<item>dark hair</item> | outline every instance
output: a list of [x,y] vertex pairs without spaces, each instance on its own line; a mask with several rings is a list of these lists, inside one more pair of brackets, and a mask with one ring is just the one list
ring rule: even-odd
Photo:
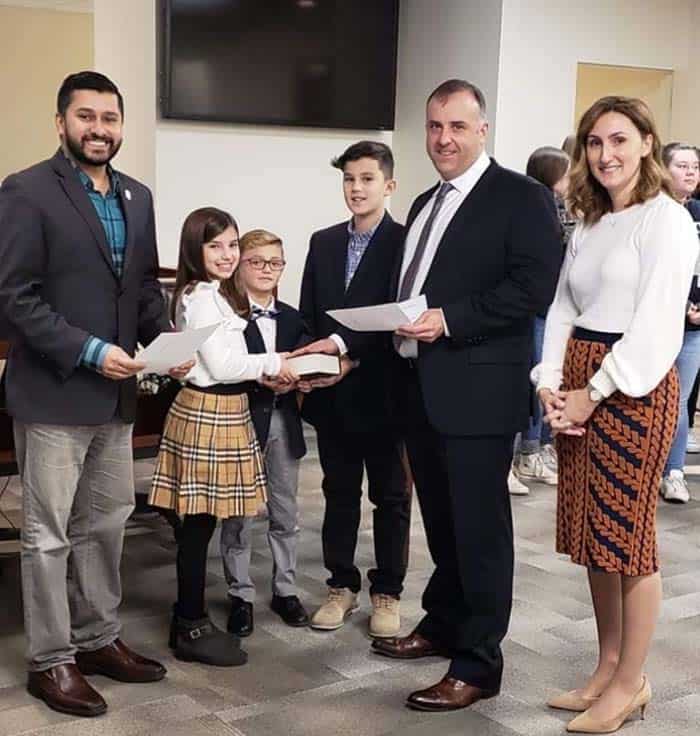
[[386,179],[392,179],[394,171],[394,159],[390,147],[383,143],[365,140],[354,144],[348,147],[342,154],[331,161],[332,166],[342,171],[348,162],[355,161],[365,158],[369,158],[375,160]]
[[486,118],[486,102],[485,97],[481,89],[474,84],[465,80],[459,79],[450,79],[441,83],[428,97],[427,104],[436,97],[443,105],[451,95],[461,92],[468,92],[474,97],[478,104],[481,116]]
[[618,96],[607,96],[596,101],[582,116],[578,127],[567,200],[570,210],[574,216],[582,218],[587,225],[596,224],[605,213],[612,211],[612,203],[609,193],[595,178],[589,168],[586,152],[588,137],[597,120],[605,114],[615,112],[623,115],[631,121],[643,138],[651,135],[652,145],[650,153],[641,160],[639,178],[629,203],[630,205],[643,203],[663,191],[673,198],[670,183],[670,177],[661,164],[661,144],[651,111],[641,99]]
[[116,85],[107,77],[97,72],[91,71],[82,71],[70,75],[64,79],[58,92],[57,101],[57,111],[61,116],[65,116],[66,111],[71,101],[73,92],[79,90],[91,90],[103,93],[111,93],[116,95],[121,116],[124,117],[124,107],[123,98]]
[[[202,281],[207,282],[211,280],[205,269],[202,246],[216,237],[229,227],[233,227],[238,232],[238,226],[230,214],[214,207],[204,207],[193,211],[186,218],[182,227],[176,278],[171,305],[171,319],[175,322],[177,303],[183,292],[190,286]],[[237,306],[233,292],[233,285],[230,279],[221,283],[220,292],[237,312]]]
[[562,150],[551,146],[545,146],[536,149],[530,156],[527,163],[526,174],[551,189],[564,177],[568,169],[570,160],[568,154]]
[[573,158],[574,149],[575,149],[576,138],[576,134],[569,134],[563,141],[561,146],[561,150],[565,152],[570,158]]
[[686,151],[688,150],[693,151],[700,162],[700,150],[694,146],[689,144],[678,142],[672,142],[663,146],[661,153],[661,157],[664,165],[668,168],[672,161],[674,154],[679,151]]

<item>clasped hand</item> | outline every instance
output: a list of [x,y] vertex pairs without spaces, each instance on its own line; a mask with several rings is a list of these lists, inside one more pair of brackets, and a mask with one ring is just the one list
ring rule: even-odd
[[583,436],[586,430],[584,426],[598,405],[590,399],[587,390],[581,389],[570,391],[558,391],[554,392],[549,389],[541,389],[538,394],[543,407],[544,416],[543,420],[550,425],[553,435],[562,434],[573,436]]

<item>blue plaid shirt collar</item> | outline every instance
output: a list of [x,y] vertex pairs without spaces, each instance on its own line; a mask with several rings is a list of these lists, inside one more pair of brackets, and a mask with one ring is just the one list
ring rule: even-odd
[[375,226],[368,230],[363,232],[356,232],[352,218],[348,223],[347,229],[348,233],[348,241],[346,261],[345,280],[345,287],[347,289],[371,240],[382,221],[381,219]]
[[382,219],[369,230],[359,233],[355,231],[353,219],[351,218],[348,222],[347,230],[350,240],[358,244],[368,244],[382,221]]
[[[117,173],[108,164],[107,169],[107,173],[109,178],[110,184],[109,190],[105,196],[108,197],[117,197],[120,191],[120,179]],[[74,164],[76,171],[81,182],[88,193],[94,192],[98,193],[91,178],[78,166]]]

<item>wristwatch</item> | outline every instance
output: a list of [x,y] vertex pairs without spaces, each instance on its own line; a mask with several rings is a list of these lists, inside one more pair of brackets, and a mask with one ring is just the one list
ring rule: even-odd
[[590,400],[595,403],[599,403],[605,398],[603,394],[590,383],[588,383],[586,387],[587,392]]

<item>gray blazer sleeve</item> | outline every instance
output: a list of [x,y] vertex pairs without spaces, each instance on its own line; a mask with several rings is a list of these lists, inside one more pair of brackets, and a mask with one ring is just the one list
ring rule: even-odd
[[0,308],[11,328],[28,346],[43,358],[53,363],[60,377],[65,381],[76,369],[80,353],[89,335],[85,330],[72,326],[42,298],[42,287],[47,261],[46,247],[43,235],[41,214],[13,176],[7,178],[0,189]]

